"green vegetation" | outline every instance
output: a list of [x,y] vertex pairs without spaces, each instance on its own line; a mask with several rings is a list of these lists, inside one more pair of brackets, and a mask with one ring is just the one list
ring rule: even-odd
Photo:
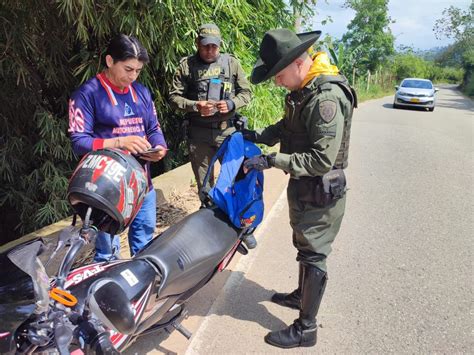
[[440,56],[437,60],[439,64],[444,65],[459,66],[463,68],[462,89],[469,96],[474,97],[474,6],[474,1],[472,1],[470,7],[464,11],[461,9],[451,6],[443,11],[443,17],[437,20],[435,25],[434,30],[438,38],[446,37],[455,39],[455,43],[447,49],[444,55]]
[[462,68],[450,67],[444,67],[439,65],[432,61],[425,60],[410,52],[408,53],[400,53],[393,57],[391,71],[395,74],[398,79],[409,77],[413,77],[426,78],[432,80],[433,82],[450,83],[460,83],[462,80],[464,72]]
[[348,31],[343,35],[342,40],[346,50],[352,54],[353,61],[352,65],[360,73],[373,72],[379,68],[394,52],[394,38],[388,26],[391,21],[387,12],[388,0],[346,0],[345,6],[355,10],[356,14],[354,18],[348,26]]
[[379,98],[384,96],[393,95],[394,91],[394,87],[397,83],[394,81],[388,81],[383,85],[379,83],[370,85],[368,91],[366,83],[362,83],[356,84],[355,89],[358,95],[359,103],[367,100]]

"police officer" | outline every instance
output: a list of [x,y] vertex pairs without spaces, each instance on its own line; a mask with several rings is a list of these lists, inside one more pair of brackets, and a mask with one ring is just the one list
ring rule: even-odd
[[[198,38],[196,39],[197,53],[182,59],[177,67],[170,93],[170,103],[173,108],[185,112],[190,158],[193,171],[197,182],[198,190],[201,192],[210,161],[225,138],[235,131],[236,111],[250,102],[251,96],[250,86],[238,59],[228,53],[220,53],[221,37],[219,28],[214,24],[204,24],[198,30]],[[254,237],[250,234],[244,240],[249,248],[253,248],[257,245]],[[209,185],[204,188],[209,189],[214,183],[214,175],[211,171]]]
[[271,301],[283,306],[299,310],[299,316],[293,324],[284,329],[268,333],[265,338],[266,343],[283,348],[315,346],[317,337],[316,317],[327,281],[326,259],[331,250],[331,245],[340,229],[345,207],[345,178],[343,170],[347,165],[351,117],[357,100],[355,93],[349,85],[345,77],[339,74],[337,67],[330,64],[327,54],[321,52],[311,55],[308,50],[319,37],[320,31],[298,34],[286,29],[269,30],[264,36],[260,48],[260,57],[252,70],[251,83],[258,84],[274,76],[276,85],[285,87],[289,92],[285,99],[285,113],[283,119],[275,124],[258,131],[245,131],[244,137],[255,142],[273,145],[280,141],[280,152],[254,157],[244,162],[245,168],[263,170],[274,166],[291,175],[287,190],[290,220],[293,233],[293,243],[297,250],[297,260],[299,264],[299,284],[297,289],[290,293],[274,293]]

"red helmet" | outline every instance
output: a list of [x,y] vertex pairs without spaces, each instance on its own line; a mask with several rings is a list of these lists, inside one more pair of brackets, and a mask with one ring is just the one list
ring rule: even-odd
[[141,207],[148,189],[147,177],[145,171],[132,155],[117,149],[104,149],[91,152],[85,155],[75,170],[69,182],[67,197],[77,214],[84,220],[88,207],[92,207],[91,224],[95,226],[100,230],[112,234],[117,234],[127,228]]

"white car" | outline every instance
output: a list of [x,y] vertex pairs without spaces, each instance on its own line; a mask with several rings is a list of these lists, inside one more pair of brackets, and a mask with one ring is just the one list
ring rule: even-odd
[[402,80],[401,84],[399,86],[395,86],[396,89],[393,106],[394,108],[405,107],[417,107],[426,108],[430,111],[434,110],[436,101],[435,94],[439,89],[435,88],[430,80],[415,78],[407,78]]

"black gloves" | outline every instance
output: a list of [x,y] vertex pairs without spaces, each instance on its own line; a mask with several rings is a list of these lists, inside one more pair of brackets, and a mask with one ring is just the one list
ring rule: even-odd
[[241,131],[246,130],[248,123],[248,118],[237,113],[236,114],[234,120],[234,126],[237,131]]
[[243,138],[251,142],[256,143],[257,141],[257,132],[253,130],[244,129],[240,132],[242,132]]
[[276,153],[272,153],[268,155],[264,155],[256,156],[246,160],[243,164],[246,169],[254,169],[262,171],[263,170],[268,169],[274,166],[275,164],[275,159]]

